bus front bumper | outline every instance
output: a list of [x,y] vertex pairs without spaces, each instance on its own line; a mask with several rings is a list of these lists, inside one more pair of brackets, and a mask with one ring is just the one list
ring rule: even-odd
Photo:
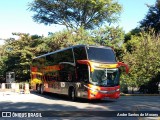
[[115,86],[117,87],[99,87],[99,90],[93,89],[88,89],[88,98],[91,99],[102,99],[106,98],[117,99],[120,97],[120,86]]

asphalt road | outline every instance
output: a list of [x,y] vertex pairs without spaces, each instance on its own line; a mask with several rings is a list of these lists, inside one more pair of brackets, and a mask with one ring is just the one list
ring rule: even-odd
[[[83,111],[80,113],[84,113],[79,117],[65,117],[67,118],[61,117],[55,117],[55,119],[78,119],[78,120],[82,118],[88,119],[92,118],[92,120],[95,119],[106,119],[105,115],[104,114],[103,118],[99,116],[89,117],[84,117],[84,115],[89,114],[95,114],[99,112],[97,111],[106,111],[106,115],[108,110],[109,111],[118,111],[121,113],[126,113],[126,111],[134,111],[145,112],[150,111],[154,113],[154,111],[160,111],[160,96],[122,96],[117,100],[110,100],[92,101],[81,99],[75,102],[70,101],[66,96],[62,96],[53,94],[49,94],[41,95],[36,93],[26,94],[5,93],[0,92],[0,111],[34,111],[32,112],[40,111],[53,111],[51,112],[58,111],[74,111],[69,114],[75,116],[75,111]],[[106,118],[109,119],[130,119],[128,120],[136,119],[140,120],[147,119],[160,120],[160,117],[150,117],[152,116],[146,117],[142,117],[136,116],[134,117],[124,117]],[[51,119],[49,118],[45,117],[47,118],[45,119]],[[95,112],[90,112],[90,111],[94,111]],[[47,113],[50,114],[49,112]],[[64,112],[59,112],[62,113]],[[39,119],[41,118],[36,118]]]

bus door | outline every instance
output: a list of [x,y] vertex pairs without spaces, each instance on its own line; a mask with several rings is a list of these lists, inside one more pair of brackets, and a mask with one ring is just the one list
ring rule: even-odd
[[89,70],[87,65],[81,64],[77,64],[76,70],[77,74],[76,72],[77,76],[77,80],[76,84],[77,92],[77,97],[88,98],[88,89],[84,86],[88,86],[89,78]]
[[77,93],[77,97],[80,97],[87,98],[88,95],[86,94],[88,94],[86,88],[85,89],[84,85],[87,85],[89,80],[89,77],[88,66],[83,64],[80,64],[76,61],[81,60],[87,60],[87,55],[85,46],[80,46],[76,47],[73,49],[74,53],[75,60],[76,66],[76,85]]
[[60,65],[61,65],[60,76],[60,81],[61,81],[59,85],[60,85],[62,95],[63,94],[68,94],[68,89],[70,86],[74,86],[75,74],[75,68],[74,64],[67,62],[61,62]]

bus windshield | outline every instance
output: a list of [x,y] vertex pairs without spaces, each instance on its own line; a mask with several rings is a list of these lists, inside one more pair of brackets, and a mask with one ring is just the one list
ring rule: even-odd
[[120,77],[118,68],[114,68],[116,69],[95,69],[91,74],[91,83],[93,83],[94,85],[105,86],[103,87],[111,86],[115,86],[119,85],[119,77]]
[[112,49],[108,48],[104,48],[92,47],[88,47],[87,51],[88,55],[88,59],[92,61],[102,62],[107,63],[116,63],[116,60],[115,55]]

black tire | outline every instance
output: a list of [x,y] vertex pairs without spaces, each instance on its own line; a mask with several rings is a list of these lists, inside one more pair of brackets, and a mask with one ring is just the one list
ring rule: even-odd
[[42,85],[40,85],[40,94],[44,94],[44,86]]
[[40,93],[40,85],[37,85],[37,92]]
[[74,88],[71,88],[69,91],[69,97],[71,101],[76,101],[76,93]]

